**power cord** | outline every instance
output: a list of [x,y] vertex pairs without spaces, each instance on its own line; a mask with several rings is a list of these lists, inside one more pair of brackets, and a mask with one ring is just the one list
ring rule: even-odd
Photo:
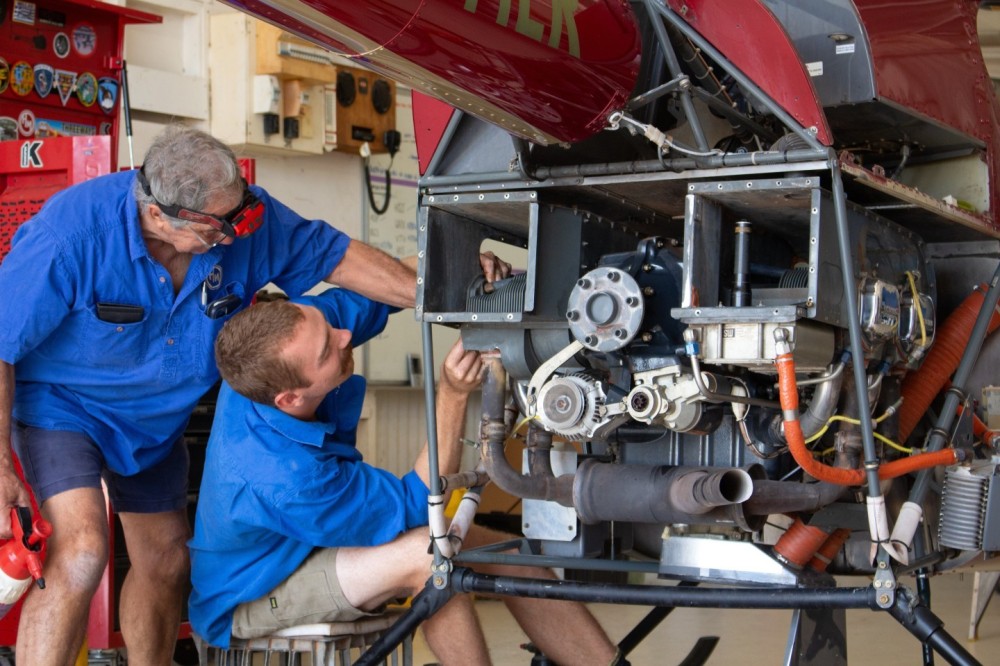
[[388,209],[391,196],[391,169],[394,157],[399,148],[401,141],[401,134],[395,130],[389,130],[384,135],[383,142],[390,154],[390,162],[385,173],[386,184],[384,200],[381,207],[375,201],[372,184],[370,168],[370,161],[371,151],[367,142],[361,145],[361,154],[364,168],[367,193],[371,208],[376,215],[383,215]]

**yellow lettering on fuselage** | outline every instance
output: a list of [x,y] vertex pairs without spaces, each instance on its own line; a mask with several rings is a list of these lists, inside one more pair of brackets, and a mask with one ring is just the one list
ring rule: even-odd
[[[566,31],[568,52],[575,57],[580,58],[579,36],[575,22],[575,13],[579,6],[579,0],[551,0],[551,19],[549,25],[549,33],[548,46],[559,49],[564,24]],[[531,18],[531,8],[532,0],[518,0],[517,17],[514,28],[516,32],[537,41],[542,41],[545,29],[544,24]],[[504,27],[509,26],[511,7],[511,0],[499,0],[496,23]],[[476,13],[479,0],[465,0],[464,9],[472,13]]]

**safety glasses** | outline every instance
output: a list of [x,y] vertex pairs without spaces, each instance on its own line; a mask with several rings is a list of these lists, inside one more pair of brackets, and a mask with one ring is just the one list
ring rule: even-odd
[[[242,200],[236,207],[222,216],[218,216],[172,204],[164,204],[153,198],[155,202],[164,214],[175,218],[207,225],[220,232],[229,238],[241,238],[251,235],[262,225],[264,213],[264,203],[251,192],[243,180],[244,194]],[[141,169],[137,175],[140,185],[147,196],[152,197],[150,185]]]

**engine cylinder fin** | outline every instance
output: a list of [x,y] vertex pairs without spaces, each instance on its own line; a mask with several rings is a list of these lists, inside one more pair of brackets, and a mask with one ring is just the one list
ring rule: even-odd
[[527,273],[521,273],[499,281],[491,293],[474,294],[469,296],[467,306],[468,312],[481,313],[523,312],[527,280]]
[[982,544],[982,532],[984,524],[989,478],[973,475],[964,467],[954,467],[946,472],[942,494],[939,531],[939,540],[942,546],[964,550],[979,550]]

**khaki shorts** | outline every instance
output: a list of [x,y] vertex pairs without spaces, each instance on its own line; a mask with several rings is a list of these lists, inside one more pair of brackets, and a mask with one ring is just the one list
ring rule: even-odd
[[270,635],[281,629],[304,624],[340,622],[348,622],[380,613],[369,613],[353,607],[345,598],[336,575],[335,564],[338,548],[318,549],[287,579],[271,592],[256,600],[241,604],[235,609],[231,634],[238,638],[253,638]]

